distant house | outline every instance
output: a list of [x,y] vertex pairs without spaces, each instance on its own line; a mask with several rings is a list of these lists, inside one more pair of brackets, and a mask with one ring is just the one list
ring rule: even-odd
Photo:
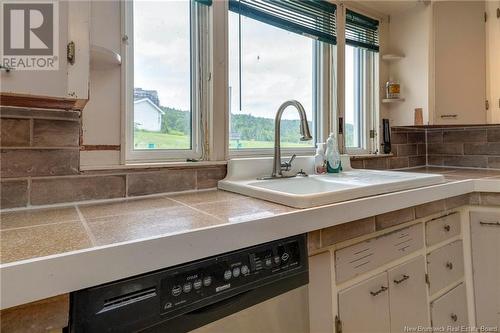
[[139,87],[138,88],[134,88],[134,100],[140,100],[146,98],[147,98],[157,106],[160,106],[160,101],[158,96],[158,92],[155,90],[145,90]]
[[155,131],[159,132],[161,130],[162,118],[165,112],[147,98],[142,99],[136,100],[134,102],[134,123],[136,128],[149,131]]

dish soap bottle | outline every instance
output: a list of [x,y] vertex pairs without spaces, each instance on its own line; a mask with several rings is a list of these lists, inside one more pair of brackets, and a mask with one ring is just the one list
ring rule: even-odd
[[334,133],[331,133],[329,137],[326,142],[327,146],[326,152],[327,170],[328,173],[340,173],[342,170],[340,153],[339,152],[336,139]]
[[315,173],[318,174],[322,174],[326,173],[325,162],[325,158],[324,143],[318,143],[318,146],[316,150],[316,153],[314,161],[314,165]]

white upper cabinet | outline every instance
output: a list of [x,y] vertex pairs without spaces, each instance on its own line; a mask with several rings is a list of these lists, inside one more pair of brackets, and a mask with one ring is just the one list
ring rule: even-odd
[[433,40],[431,44],[431,54],[433,54],[434,94],[434,124],[483,124],[487,122],[486,99],[486,41],[485,18],[485,3],[481,1],[438,1],[433,3]]
[[500,123],[500,75],[497,73],[500,73],[500,0],[491,0],[486,2],[487,21],[486,24],[486,39],[487,79],[487,94],[489,103],[488,118],[488,123]]
[[[88,100],[89,54],[89,35],[90,1],[59,1],[55,3],[57,10],[54,11],[54,19],[57,20],[53,26],[56,32],[54,38],[46,37],[57,51],[52,54],[57,58],[58,68],[50,70],[28,70],[14,69],[8,72],[3,69],[1,71],[1,93],[5,95],[26,95],[62,99]],[[35,45],[45,46],[41,37],[40,42],[32,31],[30,38],[25,40],[21,37],[15,39],[19,45],[24,41],[24,49],[31,48]],[[72,41],[74,45],[74,61],[68,61],[68,45]],[[33,20],[39,14],[33,14],[31,20],[25,23],[24,29],[35,24]],[[46,69],[50,66],[41,66]]]

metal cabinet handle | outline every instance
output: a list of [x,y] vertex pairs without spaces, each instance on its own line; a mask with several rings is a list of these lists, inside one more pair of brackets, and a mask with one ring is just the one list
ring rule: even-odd
[[446,268],[447,268],[451,270],[453,269],[453,263],[451,262],[447,262],[446,264]]
[[411,277],[408,275],[403,275],[401,279],[398,280],[396,279],[392,281],[396,284],[399,284],[405,281],[406,280],[407,280]]
[[480,221],[480,223],[479,221],[480,225],[495,226],[500,226],[500,222],[499,221],[491,222],[486,222]]
[[385,292],[388,288],[384,286],[381,286],[380,289],[374,292],[375,291],[370,291],[370,293],[372,296],[376,296],[383,292]]
[[457,322],[458,318],[458,316],[457,315],[452,313],[450,317],[451,317],[451,319],[455,322]]
[[442,118],[456,118],[459,116],[456,114],[445,114],[440,116]]
[[444,224],[444,230],[447,232],[449,232],[451,229],[450,225],[446,224],[445,226]]

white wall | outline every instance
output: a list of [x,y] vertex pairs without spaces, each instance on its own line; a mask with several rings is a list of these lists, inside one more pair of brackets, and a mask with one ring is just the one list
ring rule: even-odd
[[431,6],[419,2],[412,8],[391,16],[390,22],[389,41],[389,45],[390,53],[402,54],[406,57],[398,61],[391,63],[389,73],[390,78],[399,81],[401,85],[401,96],[405,98],[405,102],[399,103],[394,103],[389,106],[389,117],[392,125],[414,125],[414,108],[423,108],[424,124],[427,124],[429,120],[429,72],[430,68],[429,55],[429,50],[431,31],[430,32],[432,16]]
[[[121,139],[121,68],[117,66],[98,70],[91,69],[90,76],[90,99],[82,113],[83,123],[83,145],[121,145]],[[121,53],[121,28],[120,1],[91,1],[91,44],[106,47],[117,53]],[[120,165],[120,151],[81,151],[81,163],[83,167],[90,165]]]

